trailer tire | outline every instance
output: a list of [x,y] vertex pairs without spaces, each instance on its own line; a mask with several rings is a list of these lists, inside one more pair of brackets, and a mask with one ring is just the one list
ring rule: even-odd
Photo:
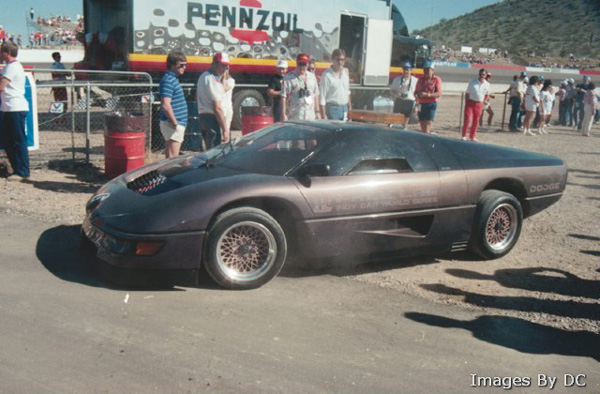
[[233,111],[232,130],[242,130],[242,107],[249,106],[266,106],[266,101],[262,94],[258,90],[246,89],[245,90],[241,90],[235,93],[233,99]]

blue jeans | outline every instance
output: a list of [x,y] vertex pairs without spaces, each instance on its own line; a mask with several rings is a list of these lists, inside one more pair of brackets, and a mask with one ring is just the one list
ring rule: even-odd
[[30,177],[30,164],[29,159],[27,137],[25,127],[27,111],[20,111],[16,112],[4,112],[2,118],[2,139],[4,148],[14,173],[15,174],[25,178]]
[[205,146],[207,150],[220,145],[221,143],[221,129],[216,117],[214,114],[199,114],[199,124],[202,135],[204,140]]
[[566,126],[566,101],[563,101],[559,102],[559,125],[564,126]]
[[584,115],[584,105],[583,101],[576,101],[574,107],[574,122],[577,126],[578,131],[579,129],[580,131],[582,127],[582,123]]
[[565,121],[566,125],[572,127],[573,125],[573,101],[570,99],[565,99],[566,104],[565,105]]
[[348,105],[347,105],[326,104],[326,113],[327,119],[334,120],[344,120],[344,114],[348,112]]
[[514,131],[516,131],[519,126],[520,128],[521,115],[520,117],[521,107],[521,99],[517,97],[512,97],[511,100],[511,106],[512,108],[509,123],[509,130]]

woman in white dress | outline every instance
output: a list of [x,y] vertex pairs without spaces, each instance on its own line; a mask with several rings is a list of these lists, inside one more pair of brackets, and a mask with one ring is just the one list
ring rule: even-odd
[[538,76],[532,76],[529,81],[529,84],[526,91],[525,100],[524,104],[526,113],[525,118],[523,122],[524,132],[523,130],[524,135],[536,135],[530,129],[532,120],[536,113],[536,111],[540,104],[539,87],[540,82]]
[[538,133],[540,134],[549,134],[546,130],[546,122],[550,117],[552,112],[554,101],[554,90],[551,80],[545,80],[542,89],[540,93],[540,117]]

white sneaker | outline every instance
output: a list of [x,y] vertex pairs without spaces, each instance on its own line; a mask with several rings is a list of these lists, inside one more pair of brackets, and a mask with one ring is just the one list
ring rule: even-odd
[[463,141],[467,141],[467,137],[466,136],[462,136],[464,137],[461,137],[462,142]]
[[532,136],[537,135],[529,130],[525,130],[524,133],[524,135],[528,136]]
[[24,178],[16,174],[9,175],[6,179],[11,182],[17,182],[22,181],[27,178]]

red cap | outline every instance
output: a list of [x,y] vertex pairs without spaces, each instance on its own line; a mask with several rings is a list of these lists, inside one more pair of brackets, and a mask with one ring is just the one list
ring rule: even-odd
[[227,53],[219,52],[213,56],[213,63],[218,63],[222,64],[229,65],[229,57]]
[[304,63],[308,63],[310,62],[310,58],[309,55],[304,53],[301,53],[297,55],[296,61],[299,62]]

